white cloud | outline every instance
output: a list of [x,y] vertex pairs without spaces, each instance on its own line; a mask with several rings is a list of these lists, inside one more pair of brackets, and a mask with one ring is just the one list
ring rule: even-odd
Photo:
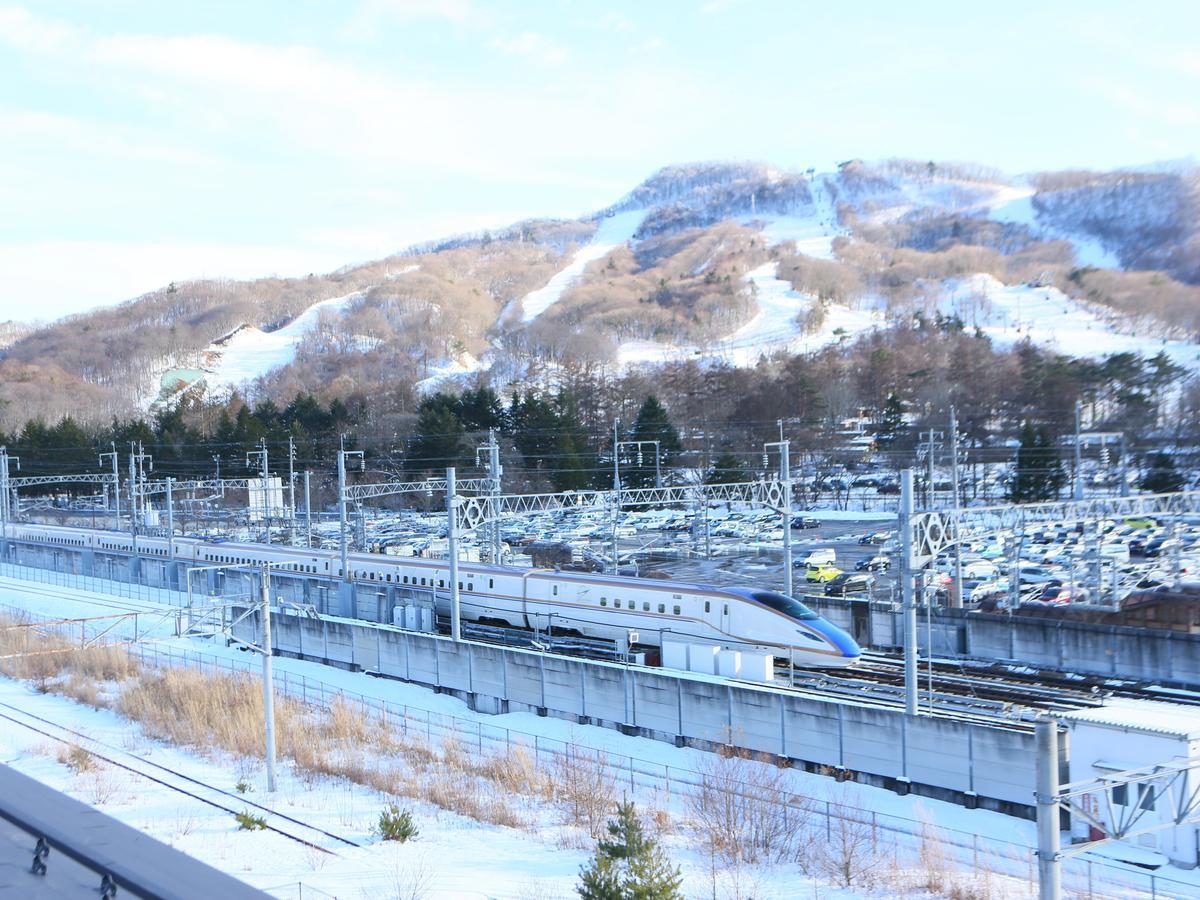
[[491,44],[506,54],[522,57],[541,64],[556,65],[564,63],[568,57],[566,49],[558,45],[543,35],[533,32],[522,32],[514,37],[508,38],[497,38]]
[[5,284],[0,296],[0,319],[28,320],[35,317],[44,321],[129,299],[171,282],[204,277],[251,278],[275,274],[296,276],[333,270],[347,260],[328,251],[274,246],[207,243],[177,243],[82,241],[46,241],[0,244],[0,270],[5,271]]
[[46,53],[68,50],[75,46],[79,39],[79,32],[72,27],[56,22],[36,17],[23,7],[15,6],[0,7],[0,42],[21,50]]
[[0,134],[4,135],[9,149],[20,147],[57,152],[79,152],[91,156],[102,155],[124,160],[176,163],[191,166],[215,164],[214,158],[193,148],[164,144],[134,130],[75,117],[37,111],[0,108]]

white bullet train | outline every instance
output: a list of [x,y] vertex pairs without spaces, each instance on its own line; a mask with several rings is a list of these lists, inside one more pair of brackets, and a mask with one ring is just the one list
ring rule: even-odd
[[[619,641],[635,630],[640,644],[659,646],[664,639],[705,642],[741,649],[765,649],[802,666],[832,668],[851,666],[862,656],[859,645],[844,631],[792,598],[768,589],[708,586],[654,579],[621,577],[461,562],[459,566],[461,610],[464,620],[577,633],[587,637]],[[137,550],[143,558],[184,561],[199,565],[248,565],[268,561],[333,582],[342,579],[339,552],[331,550],[174,537],[172,547],[165,537],[137,537]],[[352,580],[369,585],[421,588],[434,592],[439,614],[450,612],[447,561],[353,553],[348,556]],[[128,533],[44,525],[16,525],[9,528],[10,536],[23,542],[129,554],[135,541]]]

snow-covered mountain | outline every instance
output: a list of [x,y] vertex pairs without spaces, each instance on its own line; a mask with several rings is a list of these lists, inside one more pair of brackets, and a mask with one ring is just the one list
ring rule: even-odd
[[[1200,330],[1200,179],[1192,163],[1147,170],[1042,173],[1013,177],[978,166],[894,160],[878,163],[850,160],[826,171],[783,169],[760,163],[702,163],[664,167],[609,207],[574,220],[527,219],[501,231],[443,238],[319,279],[183,283],[93,316],[74,317],[12,341],[0,362],[27,382],[48,376],[59,390],[74,380],[112,393],[112,414],[131,401],[169,403],[192,391],[218,396],[235,389],[281,394],[297,390],[366,391],[397,380],[424,393],[482,376],[503,383],[576,360],[622,370],[687,358],[751,366],[764,356],[809,352],[905,321],[916,311],[954,313],[1003,345],[1018,335],[1073,353],[1094,355],[1115,347],[1150,353],[1164,348],[1179,363],[1196,368],[1192,342]],[[1122,269],[1157,269],[1145,276]]]

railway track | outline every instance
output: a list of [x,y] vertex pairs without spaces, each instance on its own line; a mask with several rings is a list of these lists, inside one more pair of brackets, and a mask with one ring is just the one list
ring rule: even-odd
[[[1002,664],[971,666],[959,661],[935,660],[918,662],[918,706],[931,707],[946,713],[974,714],[1030,721],[1040,712],[1060,712],[1100,706],[1111,697],[1171,702],[1181,705],[1200,706],[1200,692],[1166,689],[1145,682],[1044,671],[1021,671]],[[904,666],[901,658],[865,653],[862,661],[851,670],[821,671],[798,669],[783,676],[798,686],[860,701],[867,697],[885,705],[898,705],[904,702]]]
[[0,719],[64,744],[82,746],[94,757],[108,764],[234,816],[245,811],[261,813],[266,821],[266,829],[325,854],[338,855],[327,846],[330,842],[352,847],[362,846],[354,841],[251,800],[243,795],[218,788],[168,767],[96,740],[90,736],[9,704],[0,702]]

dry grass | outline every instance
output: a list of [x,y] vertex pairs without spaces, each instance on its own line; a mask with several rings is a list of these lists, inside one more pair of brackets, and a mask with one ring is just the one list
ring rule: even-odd
[[582,748],[572,742],[563,753],[557,755],[551,768],[550,794],[561,815],[562,824],[580,826],[594,839],[603,835],[608,816],[616,803],[615,777],[604,761],[601,752]]

